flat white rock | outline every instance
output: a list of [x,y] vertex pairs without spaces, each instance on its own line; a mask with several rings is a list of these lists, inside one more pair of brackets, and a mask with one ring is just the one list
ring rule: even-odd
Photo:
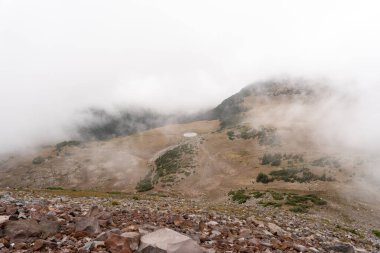
[[140,247],[138,252],[145,253],[153,253],[157,252],[170,253],[203,253],[202,249],[195,241],[188,237],[173,230],[166,228],[156,230],[156,231],[143,236],[140,242]]

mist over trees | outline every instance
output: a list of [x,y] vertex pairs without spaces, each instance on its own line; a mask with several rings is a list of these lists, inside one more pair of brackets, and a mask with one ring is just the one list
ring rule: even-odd
[[272,96],[287,95],[309,95],[313,94],[313,90],[306,80],[298,80],[294,81],[286,79],[272,79],[254,83],[245,87],[235,94],[222,101],[219,105],[212,109],[202,111],[195,113],[176,113],[168,114],[145,108],[126,108],[111,112],[100,108],[91,108],[85,112],[87,120],[78,125],[77,130],[80,136],[84,139],[94,139],[103,140],[118,136],[123,136],[170,124],[181,123],[187,123],[202,120],[220,120],[220,129],[231,127],[239,124],[242,118],[242,113],[248,110],[243,104],[244,98],[253,94],[258,95]]
[[79,133],[80,137],[86,140],[91,139],[103,140],[119,136],[124,136],[136,133],[142,131],[163,126],[170,124],[191,122],[199,120],[208,120],[217,119],[211,111],[200,112],[192,114],[166,114],[157,112],[150,109],[140,108],[126,109],[122,109],[115,112],[111,112],[103,109],[95,108],[91,108],[86,113],[86,117],[89,118],[77,126],[77,132]]

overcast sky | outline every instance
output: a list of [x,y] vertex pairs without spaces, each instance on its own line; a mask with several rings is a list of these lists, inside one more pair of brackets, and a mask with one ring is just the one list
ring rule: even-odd
[[136,1],[57,0],[37,1],[0,0],[0,112],[1,116],[0,137],[0,152],[52,138],[64,138],[66,128],[78,112],[93,105],[109,108],[116,106],[134,104],[153,107],[162,110],[193,110],[215,105],[247,84],[276,75],[284,74],[314,78],[327,77],[342,85],[359,84],[360,89],[374,98],[373,89],[380,79],[380,1],[304,1],[251,1],[177,1]]

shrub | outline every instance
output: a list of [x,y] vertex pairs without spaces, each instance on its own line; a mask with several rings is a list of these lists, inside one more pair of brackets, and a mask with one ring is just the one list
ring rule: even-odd
[[379,238],[380,238],[380,230],[372,230],[372,233]]
[[175,182],[176,177],[172,175],[168,175],[170,176],[166,176],[161,179],[161,182],[166,183],[171,183]]
[[116,206],[121,204],[117,201],[112,201],[111,204],[112,206]]
[[297,207],[293,207],[289,209],[291,211],[297,213],[307,213],[308,211],[308,209],[306,207],[302,206],[295,206]]
[[242,121],[242,116],[238,115],[231,115],[233,116],[224,117],[220,119],[220,129],[223,129],[236,126],[237,125]]
[[273,179],[268,177],[269,176],[263,173],[261,171],[256,178],[256,182],[260,182],[266,184],[273,181]]
[[262,127],[258,130],[248,128],[247,126],[237,125],[241,120],[241,115],[235,115],[235,116],[227,118],[221,121],[220,125],[220,129],[224,129],[228,127],[233,127],[240,132],[236,134],[235,132],[231,130],[227,132],[227,137],[231,140],[239,138],[246,140],[251,139],[257,139],[260,145],[268,145],[273,146],[278,144],[278,139],[276,133],[277,129],[269,127]]
[[281,164],[281,160],[282,158],[281,154],[278,153],[272,156],[271,166],[279,166]]
[[260,145],[268,145],[272,146],[278,143],[278,141],[276,133],[277,129],[268,127],[270,128],[261,127],[261,128],[256,134],[257,137]]
[[265,165],[270,164],[272,158],[270,154],[264,154],[264,155],[261,160],[262,160],[262,163],[260,164]]
[[[306,213],[311,208],[315,206],[322,205],[326,205],[327,203],[326,201],[313,194],[301,195],[294,193],[285,193],[272,191],[268,191],[264,192],[257,191],[249,193],[255,198],[261,198],[268,193],[271,195],[272,199],[264,198],[257,203],[265,207],[271,206],[276,207],[280,207],[283,205],[287,205],[291,206],[289,210],[293,212],[300,213]],[[228,195],[237,194],[233,192]],[[239,190],[243,193],[245,191]],[[349,231],[353,234],[355,232]]]
[[273,201],[270,201],[266,202],[261,202],[259,203],[265,207],[272,206],[277,207],[281,207],[282,205],[282,203],[277,202]]
[[328,157],[324,157],[317,159],[313,161],[312,161],[311,165],[316,166],[324,167],[327,166],[338,168],[342,167],[339,161],[339,160],[333,158]]
[[245,140],[252,139],[254,139],[256,137],[257,131],[254,129],[250,130],[246,128],[245,128],[240,132],[239,137]]
[[[261,198],[268,193],[271,195],[272,199],[264,198],[257,203],[265,207],[271,206],[275,207],[279,207],[283,205],[287,205],[291,206],[289,210],[293,212],[300,213],[306,213],[311,208],[315,206],[322,205],[326,205],[327,203],[326,201],[313,194],[301,195],[294,193],[285,193],[272,191],[268,191],[264,192],[257,191],[249,193],[255,198]],[[229,195],[236,194],[235,192],[230,192]],[[245,191],[239,190],[243,193]],[[353,233],[355,232],[349,231]]]
[[56,149],[57,151],[61,151],[62,148],[66,146],[78,146],[82,143],[80,141],[72,140],[68,141],[64,141],[57,144],[56,145]]
[[35,158],[34,158],[32,162],[34,164],[42,164],[45,160],[46,159],[40,156],[39,156]]
[[117,191],[112,191],[110,192],[106,192],[112,195],[120,195],[124,193]]
[[227,194],[230,196],[232,196],[232,200],[239,203],[239,204],[243,204],[244,203],[249,199],[250,199],[250,196],[245,194],[245,190],[241,189],[236,191],[231,191]]
[[59,186],[49,186],[51,187],[47,187],[46,189],[51,190],[63,190],[65,189]]
[[306,195],[313,204],[318,205],[326,205],[327,203],[328,202],[312,194],[309,195]]
[[332,181],[334,180],[330,177],[326,177],[326,175],[319,176],[313,173],[307,168],[300,168],[290,167],[288,168],[284,168],[280,170],[274,171],[272,171],[268,174],[270,175],[276,180],[282,180],[286,182],[294,182],[296,181],[301,183],[319,180],[322,181]]
[[139,192],[143,192],[148,191],[152,189],[153,189],[153,187],[150,177],[147,177],[143,179],[139,182],[138,183],[136,187],[136,190]]
[[180,168],[190,167],[193,162],[192,158],[188,157],[185,158],[185,155],[190,154],[194,154],[193,146],[189,144],[182,144],[172,149],[167,151],[162,155],[158,158],[157,158],[155,162],[157,175],[157,181],[159,177],[163,177],[169,174],[177,173]]
[[344,231],[349,232],[356,235],[360,236],[360,233],[355,229],[347,227],[340,226],[338,223],[336,226],[337,229],[340,229]]
[[290,195],[287,197],[287,201],[286,204],[290,205],[294,205],[294,206],[301,203],[306,203],[310,201],[311,202],[316,205],[325,205],[328,203],[324,200],[323,200],[315,195],[314,194],[310,194],[308,195]]
[[252,193],[253,197],[257,199],[262,197],[266,194],[263,192],[256,191],[258,192],[254,192]]
[[279,153],[274,154],[274,155],[265,153],[262,159],[262,165],[272,164],[270,165],[273,166],[279,166],[281,163],[282,155]]
[[275,200],[283,200],[284,198],[283,194],[278,192],[271,192],[272,198]]
[[235,135],[234,131],[229,131],[228,130],[227,135],[229,139],[230,140],[234,140],[235,139]]

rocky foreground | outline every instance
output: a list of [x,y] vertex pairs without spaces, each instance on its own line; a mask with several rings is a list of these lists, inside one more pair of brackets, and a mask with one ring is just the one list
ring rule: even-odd
[[16,192],[0,192],[0,252],[101,252],[124,253],[135,252],[186,253],[195,252],[313,252],[380,252],[380,243],[374,236],[345,229],[337,229],[336,225],[326,220],[317,220],[303,214],[296,214],[271,208],[255,207],[243,207],[230,203],[222,207],[216,207],[201,201],[193,201],[170,197],[143,198],[135,196],[128,198],[94,197],[68,197],[22,191]]

